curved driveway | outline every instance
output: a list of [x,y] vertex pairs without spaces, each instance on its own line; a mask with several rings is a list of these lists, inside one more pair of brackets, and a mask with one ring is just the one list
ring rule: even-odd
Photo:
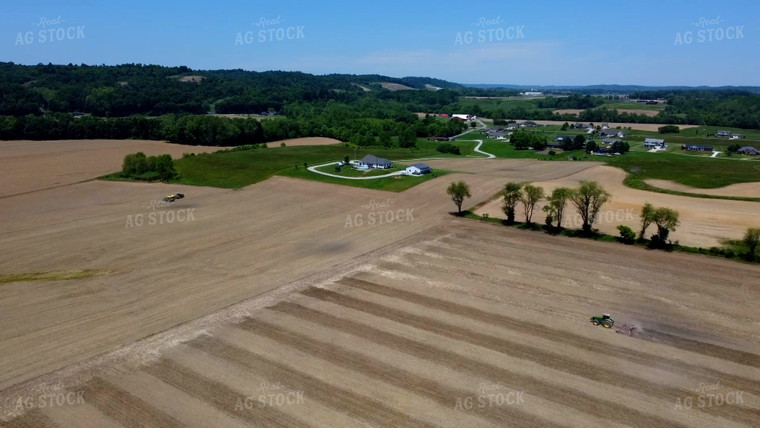
[[[383,178],[401,175],[404,174],[404,171],[396,171],[388,174],[365,177],[348,177],[321,171],[318,171],[317,168],[321,168],[327,166],[336,164],[335,162],[331,162],[325,164],[307,167],[308,171],[319,174],[332,177],[350,180],[367,180]],[[471,140],[479,143],[474,149],[475,152],[485,155],[487,158],[491,159],[496,157],[495,155],[479,150],[483,143],[483,140]],[[453,138],[458,138],[478,129],[482,129],[486,127],[484,123],[478,120],[479,127],[468,130],[463,133],[456,136]],[[425,160],[425,158],[417,160]],[[432,159],[431,157],[426,159]]]

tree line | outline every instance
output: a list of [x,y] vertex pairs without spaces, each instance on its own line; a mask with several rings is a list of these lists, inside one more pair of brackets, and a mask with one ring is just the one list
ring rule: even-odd
[[[610,201],[611,195],[595,181],[581,181],[578,188],[557,187],[548,195],[542,187],[528,183],[508,182],[499,194],[503,198],[502,209],[506,217],[503,223],[507,225],[515,225],[518,206],[522,205],[526,227],[534,227],[533,216],[539,203],[545,201],[542,211],[546,214],[544,229],[552,233],[564,231],[563,223],[568,205],[574,207],[583,222],[580,231],[583,236],[594,237],[598,232],[593,227],[603,206]],[[617,241],[630,245],[637,243],[645,245],[650,248],[671,251],[676,247],[685,248],[693,252],[724,256],[730,258],[736,255],[732,249],[721,249],[714,247],[707,251],[702,248],[679,247],[678,240],[674,242],[668,238],[680,224],[679,212],[669,207],[656,207],[647,201],[642,207],[639,216],[640,230],[636,232],[626,225],[617,225],[618,234]],[[750,226],[738,243],[743,249],[738,252],[747,261],[757,261],[757,250],[760,245],[760,228]],[[451,182],[446,191],[456,206],[458,215],[462,215],[462,206],[465,199],[472,197],[469,185],[463,181]],[[653,224],[657,230],[647,238],[647,232]]]

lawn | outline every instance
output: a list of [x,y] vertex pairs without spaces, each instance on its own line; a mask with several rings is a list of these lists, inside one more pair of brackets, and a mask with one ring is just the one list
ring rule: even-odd
[[[356,148],[343,145],[259,148],[244,150],[224,150],[211,153],[184,157],[175,161],[175,166],[180,175],[177,183],[228,188],[240,188],[266,179],[274,175],[281,175],[362,187],[398,191],[411,187],[431,178],[410,177],[369,180],[346,180],[324,176],[307,171],[305,165],[310,166],[337,162],[343,160],[345,156],[361,158],[369,153],[393,160],[413,159],[431,157],[458,157],[450,154],[443,154],[435,150],[437,143],[420,139],[418,149]],[[464,154],[471,153],[475,142],[457,143]],[[325,171],[334,173],[334,166],[325,167]],[[344,169],[347,174],[364,174],[360,172],[350,172]],[[380,174],[390,172],[386,170],[381,172],[370,172]],[[440,176],[443,171],[434,171]]]
[[697,188],[717,188],[737,183],[754,182],[760,181],[760,161],[753,160],[743,161],[728,159],[699,157],[670,153],[654,153],[630,152],[624,155],[602,158],[611,166],[619,167],[629,173],[629,177],[626,182],[631,187],[644,188],[643,179],[658,179],[669,180]]
[[433,170],[433,173],[420,176],[399,176],[382,178],[370,180],[349,180],[312,173],[307,171],[302,168],[291,168],[279,172],[277,175],[323,182],[377,190],[397,192],[401,192],[422,183],[450,173],[452,171],[440,170]]

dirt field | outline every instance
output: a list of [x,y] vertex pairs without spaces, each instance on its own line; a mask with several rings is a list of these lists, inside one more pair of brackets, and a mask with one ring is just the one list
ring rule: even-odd
[[0,198],[59,186],[63,186],[88,180],[119,170],[125,155],[142,151],[147,155],[171,154],[175,158],[181,157],[183,153],[214,152],[220,147],[186,146],[155,141],[131,140],[79,140],[25,141],[0,141],[0,164],[4,165],[0,170]]
[[648,179],[644,181],[650,185],[658,188],[685,192],[699,194],[723,196],[752,197],[760,197],[760,183],[741,183],[714,189],[706,189],[696,188],[667,180]]
[[[548,193],[558,186],[577,187],[582,180],[591,180],[596,181],[612,194],[611,201],[605,205],[595,225],[601,232],[617,235],[617,225],[624,224],[636,231],[639,229],[639,213],[644,203],[649,202],[656,206],[666,206],[679,211],[681,224],[669,237],[685,245],[708,247],[721,245],[724,238],[741,239],[747,227],[759,224],[757,215],[760,204],[749,202],[694,198],[643,191],[629,188],[622,184],[626,172],[616,168],[605,166],[593,166],[582,171],[557,180],[535,181],[534,184],[540,185]],[[479,214],[487,213],[492,217],[505,218],[502,208],[502,199],[497,199],[475,211]],[[583,223],[571,206],[564,227],[580,227]],[[541,209],[542,205],[537,207],[533,221],[543,225],[545,216]],[[516,217],[521,222],[524,218],[524,214],[519,210]]]
[[272,147],[279,147],[281,143],[285,143],[288,147],[295,146],[316,146],[338,144],[342,142],[336,139],[321,137],[304,137],[306,138],[301,138],[285,140],[269,143],[267,144]]
[[381,82],[380,84],[382,87],[391,91],[408,90],[415,90],[417,89],[402,84],[387,82]]
[[[693,211],[695,227],[710,213],[740,222],[757,212],[754,205],[713,204],[708,208],[672,196],[647,193],[625,195],[617,170],[589,162],[549,162],[474,159],[429,161],[432,167],[462,171],[397,194],[277,177],[237,190],[154,184],[91,181],[54,184],[74,172],[91,178],[99,168],[118,169],[129,141],[112,146],[113,159],[98,164],[48,163],[39,190],[1,198],[0,274],[91,269],[98,275],[80,280],[0,283],[0,424],[15,426],[723,426],[755,426],[760,405],[760,280],[760,267],[701,256],[664,253],[527,232],[453,218],[446,213],[455,207],[444,191],[451,180],[466,180],[473,191],[467,207],[488,199],[510,180],[529,180],[551,187],[596,178],[625,204],[650,195],[652,203]],[[618,322],[639,322],[645,329],[638,339],[588,324],[589,315],[610,311]],[[166,207],[150,202],[170,191],[182,191],[187,197]],[[708,394],[733,399],[699,407]],[[4,182],[4,191],[30,185]],[[706,237],[717,230],[692,232]],[[29,167],[43,169],[29,158]]]
[[[665,426],[753,426],[760,410],[759,312],[749,301],[743,278],[758,277],[760,268],[694,256],[643,252],[639,249],[591,242],[578,249],[573,240],[451,219],[443,226],[434,227],[330,272],[331,278],[318,277],[295,284],[287,298],[266,296],[236,305],[218,314],[213,325],[195,325],[170,336],[173,343],[158,354],[74,376],[45,394],[81,393],[83,403],[33,409],[11,421],[10,426],[49,426],[68,422],[131,426],[358,426]],[[624,336],[588,323],[588,315],[604,311],[612,312],[619,323],[636,322],[644,328],[639,338]],[[709,394],[726,398],[707,406]]]

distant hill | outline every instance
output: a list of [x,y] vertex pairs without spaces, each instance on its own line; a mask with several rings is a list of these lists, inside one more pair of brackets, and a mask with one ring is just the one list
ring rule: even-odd
[[540,86],[501,84],[462,84],[463,87],[485,89],[497,89],[532,90],[549,92],[550,91],[570,91],[578,93],[627,93],[647,91],[671,91],[675,90],[679,91],[696,90],[733,90],[750,92],[760,94],[760,87],[752,86],[722,86],[718,87],[704,86],[653,86],[631,85],[618,85],[614,84],[577,86],[567,85],[552,85]]
[[273,71],[260,72],[241,70],[193,70],[185,66],[169,67],[155,65],[129,64],[114,66],[63,65],[41,64],[31,66],[0,62],[0,114],[13,116],[51,112],[81,112],[101,116],[158,115],[170,113],[204,114],[208,112],[223,113],[255,113],[271,111],[280,112],[288,102],[335,99],[347,101],[360,94],[402,90],[435,90],[439,88],[462,89],[461,85],[438,79],[419,77],[396,78],[382,75],[362,75],[340,74],[316,75],[301,72]]

